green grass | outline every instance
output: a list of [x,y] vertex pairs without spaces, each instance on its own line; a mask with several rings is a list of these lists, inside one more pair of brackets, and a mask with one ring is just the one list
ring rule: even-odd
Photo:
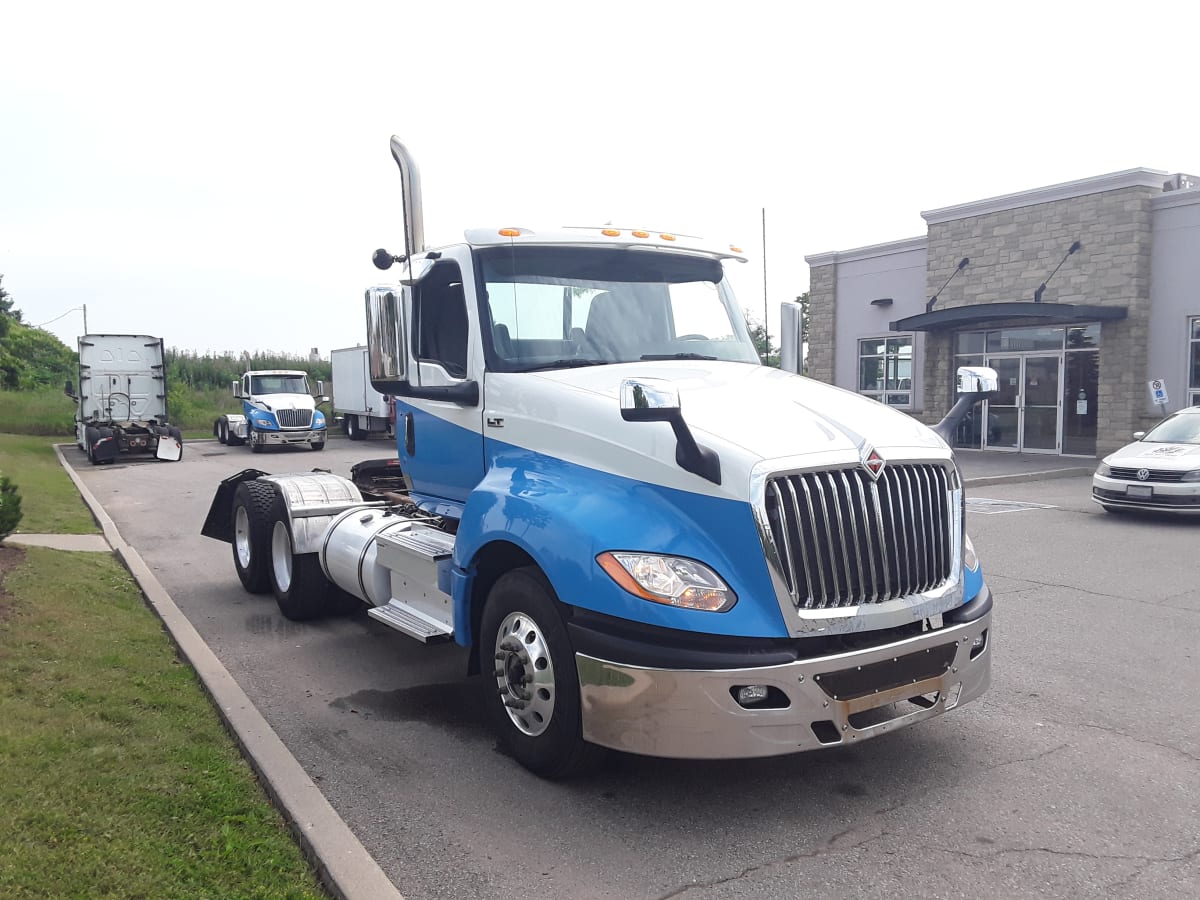
[[325,897],[304,857],[225,731],[190,668],[180,662],[156,618],[146,607],[129,575],[111,556],[29,548],[25,562],[3,580],[8,596],[0,597],[0,869],[0,897],[44,897]]
[[57,460],[53,446],[55,439],[28,435],[0,434],[0,470],[16,484],[22,499],[23,517],[16,531],[24,533],[90,534],[100,531],[91,514],[83,503],[74,485]]
[[75,436],[74,419],[75,403],[64,394],[61,388],[41,388],[30,390],[0,390],[0,418],[6,432],[32,435]]

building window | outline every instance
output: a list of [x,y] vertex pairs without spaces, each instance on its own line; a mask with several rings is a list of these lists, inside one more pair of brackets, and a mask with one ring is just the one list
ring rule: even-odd
[[1200,406],[1200,317],[1190,318],[1189,341],[1189,379],[1188,383],[1189,391],[1188,403],[1192,406]]
[[858,392],[890,406],[905,408],[912,408],[913,335],[909,334],[902,335],[859,340],[859,367]]

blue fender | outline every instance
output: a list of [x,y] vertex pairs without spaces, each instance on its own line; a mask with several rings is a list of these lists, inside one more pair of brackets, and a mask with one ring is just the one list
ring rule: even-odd
[[[571,605],[646,624],[704,633],[753,637],[787,637],[787,632],[771,581],[750,503],[688,492],[633,480],[512,446],[488,442],[494,453],[490,469],[468,498],[457,532],[452,580],[456,641],[470,645],[472,565],[485,546],[498,540],[517,545],[541,567],[562,601]],[[606,550],[646,551],[692,558],[710,566],[732,588],[738,599],[733,609],[720,613],[683,609],[646,601],[621,589],[599,566],[594,557]]]

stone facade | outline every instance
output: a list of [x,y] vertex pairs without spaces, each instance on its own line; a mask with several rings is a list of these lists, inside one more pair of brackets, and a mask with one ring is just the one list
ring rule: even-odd
[[[1033,300],[1035,290],[1051,273],[1076,239],[1082,243],[1081,249],[1069,257],[1047,286],[1042,302],[1126,307],[1127,319],[1102,324],[1096,452],[1102,456],[1127,442],[1132,432],[1146,427],[1155,420],[1141,414],[1145,407],[1150,296],[1152,199],[1162,192],[1156,188],[1135,186],[941,221],[929,213],[927,283],[929,297],[939,290],[964,256],[971,261],[939,297],[937,309],[968,305]],[[924,420],[932,421],[951,404],[954,366],[952,336],[935,332],[927,336],[923,372],[926,394]]]
[[834,383],[834,375],[837,298],[836,285],[837,265],[831,262],[824,265],[814,265],[811,269],[808,331],[804,338],[807,343],[807,354],[804,371],[807,376],[826,383]]

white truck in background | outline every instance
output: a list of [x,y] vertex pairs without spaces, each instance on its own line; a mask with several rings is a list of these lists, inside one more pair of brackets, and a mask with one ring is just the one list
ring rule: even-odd
[[317,397],[310,392],[307,373],[297,370],[256,370],[246,372],[231,384],[232,396],[242,401],[242,413],[223,415],[214,422],[213,433],[220,443],[236,446],[249,443],[252,452],[260,453],[268,446],[306,444],[314,451],[324,450],[328,426],[324,413],[316,407],[318,402],[324,402],[324,382],[317,381]]
[[77,444],[93,465],[111,463],[121,454],[149,454],[160,460],[177,461],[182,458],[182,437],[180,429],[168,423],[165,359],[162,339],[145,335],[88,334],[78,338],[78,394],[68,380],[65,393],[76,402],[75,420]]
[[372,434],[391,434],[394,414],[394,400],[374,388],[370,381],[368,351],[365,345],[331,351],[332,382],[332,403],[334,414],[342,417],[343,432],[352,440],[364,440]]

